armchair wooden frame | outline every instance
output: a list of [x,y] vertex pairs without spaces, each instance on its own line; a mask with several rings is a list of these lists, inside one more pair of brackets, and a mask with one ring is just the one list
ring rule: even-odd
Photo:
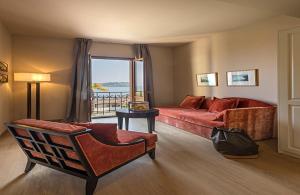
[[[155,148],[147,152],[146,144],[146,140],[141,138],[130,143],[113,144],[107,143],[103,144],[122,147],[123,146],[128,146],[138,144],[144,142],[145,146],[145,152],[137,157],[109,170],[98,176],[94,172],[92,168],[84,154],[75,138],[77,136],[82,134],[89,133],[93,136],[92,130],[88,129],[79,132],[73,133],[56,132],[50,130],[15,124],[11,123],[5,125],[6,126],[11,135],[15,138],[18,144],[21,148],[27,157],[27,162],[25,170],[25,173],[27,173],[33,169],[36,164],[40,164],[53,169],[72,175],[82,178],[86,180],[86,195],[92,195],[96,187],[99,178],[111,172],[148,153],[151,158],[155,160]],[[51,136],[57,136],[65,138],[69,141],[70,145],[63,145],[52,142]],[[69,157],[65,154],[69,151],[70,152],[75,152],[77,156],[77,159],[73,159]],[[16,132],[20,129],[24,130],[28,136],[21,135]],[[69,166],[70,163],[83,167],[83,169],[79,169],[75,167]],[[40,157],[32,155],[34,153],[38,153]],[[102,143],[104,142],[96,138],[98,137],[92,136]],[[31,147],[25,144],[25,142],[30,143]],[[49,152],[49,147],[51,149]]]

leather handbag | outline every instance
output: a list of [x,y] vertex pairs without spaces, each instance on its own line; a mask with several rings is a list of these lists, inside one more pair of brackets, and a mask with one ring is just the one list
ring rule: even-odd
[[223,128],[213,128],[212,134],[211,135],[211,139],[216,150],[222,154],[224,155],[237,156],[244,156],[257,155],[259,146],[241,129],[233,128],[229,129]]

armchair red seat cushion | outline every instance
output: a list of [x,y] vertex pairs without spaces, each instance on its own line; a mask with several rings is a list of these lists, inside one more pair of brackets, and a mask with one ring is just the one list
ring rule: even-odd
[[157,143],[157,135],[153,134],[138,132],[133,131],[117,130],[117,124],[109,123],[76,123],[76,125],[83,126],[87,128],[92,129],[91,134],[93,135],[105,143],[117,144],[118,143],[130,143],[136,140],[141,139],[145,139],[147,148],[147,150],[153,149],[155,146],[156,141]]
[[157,135],[155,134],[144,133],[138,132],[129,131],[121,130],[117,130],[118,139],[120,143],[130,143],[141,138],[145,139],[146,141],[147,152],[156,147],[155,146],[157,141]]

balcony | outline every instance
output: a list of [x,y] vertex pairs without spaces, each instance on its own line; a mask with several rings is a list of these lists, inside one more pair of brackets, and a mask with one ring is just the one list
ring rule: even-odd
[[[92,92],[92,103],[91,107],[92,113],[92,118],[110,117],[115,116],[116,112],[117,109],[126,108],[128,107],[128,102],[132,99],[129,94],[129,92]],[[144,99],[143,96],[143,92],[141,91],[137,91],[135,97],[136,101],[141,101]]]

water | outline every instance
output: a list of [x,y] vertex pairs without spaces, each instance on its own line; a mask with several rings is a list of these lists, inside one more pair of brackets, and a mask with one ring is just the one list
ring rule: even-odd
[[[129,93],[130,89],[129,87],[104,87],[108,89],[109,90],[105,92],[122,92]],[[97,90],[92,90],[95,92],[101,92],[103,91]]]

